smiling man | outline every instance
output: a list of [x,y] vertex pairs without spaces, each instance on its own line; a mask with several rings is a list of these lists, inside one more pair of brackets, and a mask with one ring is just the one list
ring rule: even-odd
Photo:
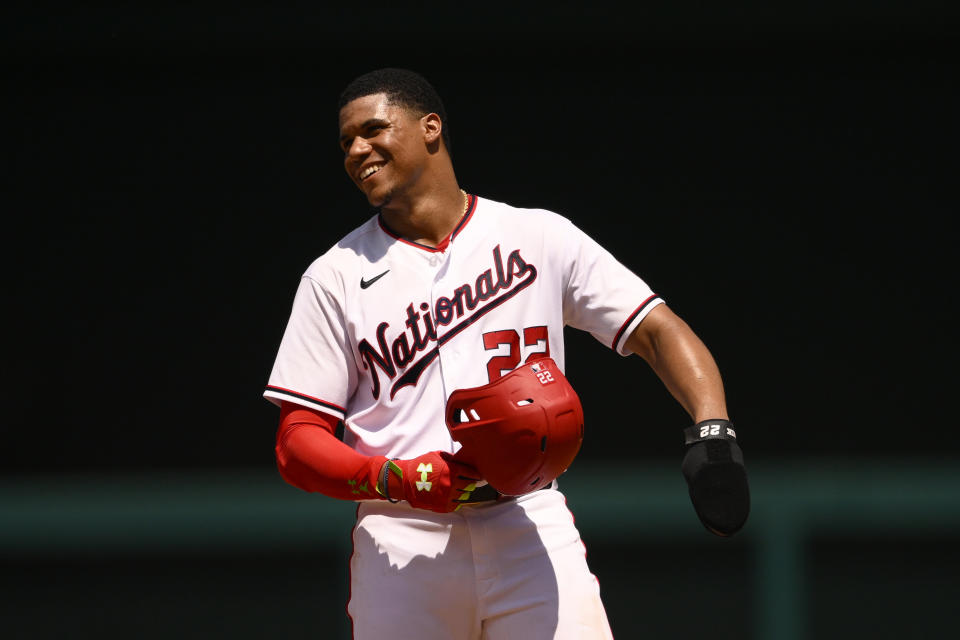
[[[282,407],[275,452],[281,475],[295,487],[359,503],[353,537],[349,610],[355,639],[394,637],[454,640],[512,638],[606,638],[611,636],[597,581],[587,567],[584,548],[556,480],[576,455],[583,433],[582,409],[564,374],[563,326],[581,328],[621,355],[640,354],[691,416],[682,468],[696,512],[705,526],[717,535],[733,535],[746,521],[750,501],[743,461],[727,411],[720,374],[706,347],[645,283],[567,219],[546,210],[520,209],[462,191],[452,165],[446,112],[433,87],[415,72],[383,68],[355,79],[340,97],[339,126],[345,171],[377,212],[310,265],[300,281],[289,322],[264,396]],[[343,442],[333,436],[339,421],[344,423]]]

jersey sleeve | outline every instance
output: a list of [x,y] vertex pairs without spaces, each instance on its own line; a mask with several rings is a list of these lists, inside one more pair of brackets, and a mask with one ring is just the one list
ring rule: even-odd
[[570,222],[563,236],[566,241],[560,244],[565,248],[562,258],[567,261],[567,271],[569,275],[564,293],[564,318],[565,324],[588,332],[598,340],[622,355],[630,355],[625,346],[626,339],[652,309],[664,302],[643,280],[615,258],[612,254]]
[[341,303],[331,289],[308,275],[303,275],[297,290],[291,314],[263,397],[276,404],[286,401],[312,408],[344,420],[348,400],[357,385],[356,367],[352,365],[353,354],[348,342],[348,334]]

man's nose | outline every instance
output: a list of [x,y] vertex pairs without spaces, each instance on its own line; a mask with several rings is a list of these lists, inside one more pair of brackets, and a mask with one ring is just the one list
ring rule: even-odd
[[365,155],[371,150],[371,146],[364,138],[357,136],[352,141],[348,150],[348,156],[353,157]]

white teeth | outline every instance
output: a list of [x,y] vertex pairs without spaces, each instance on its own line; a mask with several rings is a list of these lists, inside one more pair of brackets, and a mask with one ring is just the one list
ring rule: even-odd
[[360,173],[359,177],[361,181],[366,178],[380,170],[383,165],[372,165]]

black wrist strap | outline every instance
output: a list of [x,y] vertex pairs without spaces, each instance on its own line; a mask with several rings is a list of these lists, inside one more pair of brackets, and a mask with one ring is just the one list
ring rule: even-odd
[[401,479],[403,476],[402,471],[399,466],[391,460],[388,460],[382,467],[377,488],[379,493],[387,500],[391,503],[397,503],[401,500],[391,498],[389,494],[389,484],[388,475],[392,467]]
[[731,421],[723,419],[711,419],[702,421],[690,427],[684,428],[685,445],[690,445],[701,441],[715,439],[736,440],[736,434]]

